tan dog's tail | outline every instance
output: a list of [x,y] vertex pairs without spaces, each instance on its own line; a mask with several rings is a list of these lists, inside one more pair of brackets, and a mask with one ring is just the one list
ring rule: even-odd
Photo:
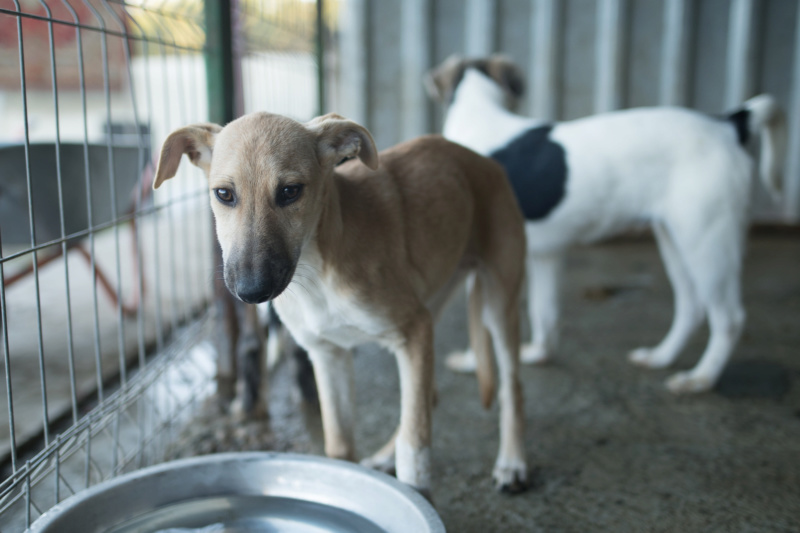
[[491,407],[495,393],[495,372],[493,360],[494,355],[491,334],[484,325],[482,320],[483,304],[483,290],[480,278],[476,275],[469,285],[469,301],[468,308],[470,345],[476,359],[476,371],[482,405],[487,409]]

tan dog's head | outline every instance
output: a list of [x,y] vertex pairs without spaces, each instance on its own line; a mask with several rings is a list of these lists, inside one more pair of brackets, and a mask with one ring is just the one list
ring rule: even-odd
[[476,69],[490,78],[502,88],[506,96],[506,107],[513,110],[517,105],[525,90],[524,76],[518,67],[507,57],[503,55],[496,54],[487,58],[471,59],[464,58],[458,55],[452,55],[441,64],[427,72],[424,78],[425,86],[430,97],[448,106],[452,103],[456,89],[463,78],[466,70],[470,68]]
[[304,124],[282,116],[265,113],[254,113],[241,118],[223,127],[211,124],[198,124],[175,130],[164,142],[154,184],[154,189],[176,174],[182,155],[187,154],[191,162],[206,172],[218,237],[223,253],[225,282],[230,291],[245,303],[260,303],[278,296],[290,283],[303,248],[314,235],[331,186],[334,166],[345,158],[357,157],[371,169],[378,168],[378,157],[371,134],[360,125],[334,114],[324,115]]

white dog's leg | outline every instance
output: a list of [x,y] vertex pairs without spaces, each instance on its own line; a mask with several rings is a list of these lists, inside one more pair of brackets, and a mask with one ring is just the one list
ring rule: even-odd
[[675,360],[699,325],[703,317],[703,308],[698,299],[695,288],[682,258],[666,227],[659,223],[654,223],[653,229],[664,264],[673,289],[674,297],[674,317],[670,330],[663,340],[655,347],[644,347],[633,350],[629,355],[630,361],[638,365],[654,368],[660,368],[668,366]]
[[710,333],[709,342],[699,362],[692,370],[673,375],[667,381],[667,387],[674,393],[689,393],[709,390],[714,386],[738,340],[744,325],[745,314],[741,301],[739,279],[741,255],[735,250],[727,257],[720,251],[714,259],[706,255],[704,263],[696,262],[697,271],[693,277],[698,285],[701,296],[707,303]]
[[445,362],[446,366],[451,370],[462,373],[475,373],[477,362],[474,354],[471,349],[465,349],[467,350],[454,352],[448,355]]
[[[474,353],[469,347],[467,350],[454,352],[448,355],[445,361],[446,366],[451,370],[462,373],[474,373],[477,369],[477,361]],[[466,278],[466,284],[467,294],[469,295],[473,289],[475,281],[475,274],[473,273]],[[473,326],[470,323],[470,328]]]
[[699,297],[707,309],[710,331],[710,338],[705,351],[697,365],[692,370],[671,376],[667,381],[667,387],[674,393],[689,393],[705,391],[713,387],[738,340],[744,324],[745,314],[741,301],[740,286],[741,265],[743,253],[745,224],[738,220],[718,220],[705,233],[691,234],[687,231],[675,235],[677,243]]
[[399,430],[395,442],[395,455],[396,473],[398,480],[410,485],[426,495],[430,495],[431,485],[431,449],[433,368],[433,326],[430,316],[419,317],[414,324],[410,325],[405,333],[405,339],[395,351],[399,370],[401,394],[401,417]]
[[528,291],[528,307],[533,339],[531,343],[523,345],[521,353],[521,362],[527,364],[532,364],[546,361],[557,344],[559,309],[559,288],[563,258],[563,253],[556,253],[544,255],[534,255],[529,252],[527,259]]
[[355,412],[353,364],[351,352],[327,343],[317,342],[307,348],[313,367],[318,390],[323,426],[326,456],[351,461],[355,460],[354,431]]
[[721,305],[715,303],[709,311],[710,339],[702,358],[692,370],[678,373],[668,378],[666,385],[673,393],[690,393],[706,391],[713,387],[726,364],[743,328],[745,318],[745,314],[741,306]]

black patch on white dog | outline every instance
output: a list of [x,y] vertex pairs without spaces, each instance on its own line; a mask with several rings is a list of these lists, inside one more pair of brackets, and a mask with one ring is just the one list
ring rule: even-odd
[[489,155],[503,165],[514,190],[519,204],[527,220],[537,220],[545,218],[560,202],[564,198],[567,175],[567,169],[565,152],[562,146],[550,139],[552,125],[530,128],[503,148]]
[[743,146],[748,142],[750,134],[749,125],[750,111],[746,109],[742,109],[728,115],[727,119],[733,126],[737,135],[738,142]]

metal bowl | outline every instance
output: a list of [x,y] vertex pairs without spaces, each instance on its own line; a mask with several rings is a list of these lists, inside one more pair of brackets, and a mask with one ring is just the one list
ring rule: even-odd
[[164,530],[195,531],[204,533],[309,532],[339,532],[388,533],[399,532],[442,533],[445,529],[435,510],[420,494],[390,476],[346,462],[305,455],[258,452],[218,454],[175,461],[140,470],[97,485],[65,500],[48,511],[33,524],[31,531],[45,533],[151,533]]

